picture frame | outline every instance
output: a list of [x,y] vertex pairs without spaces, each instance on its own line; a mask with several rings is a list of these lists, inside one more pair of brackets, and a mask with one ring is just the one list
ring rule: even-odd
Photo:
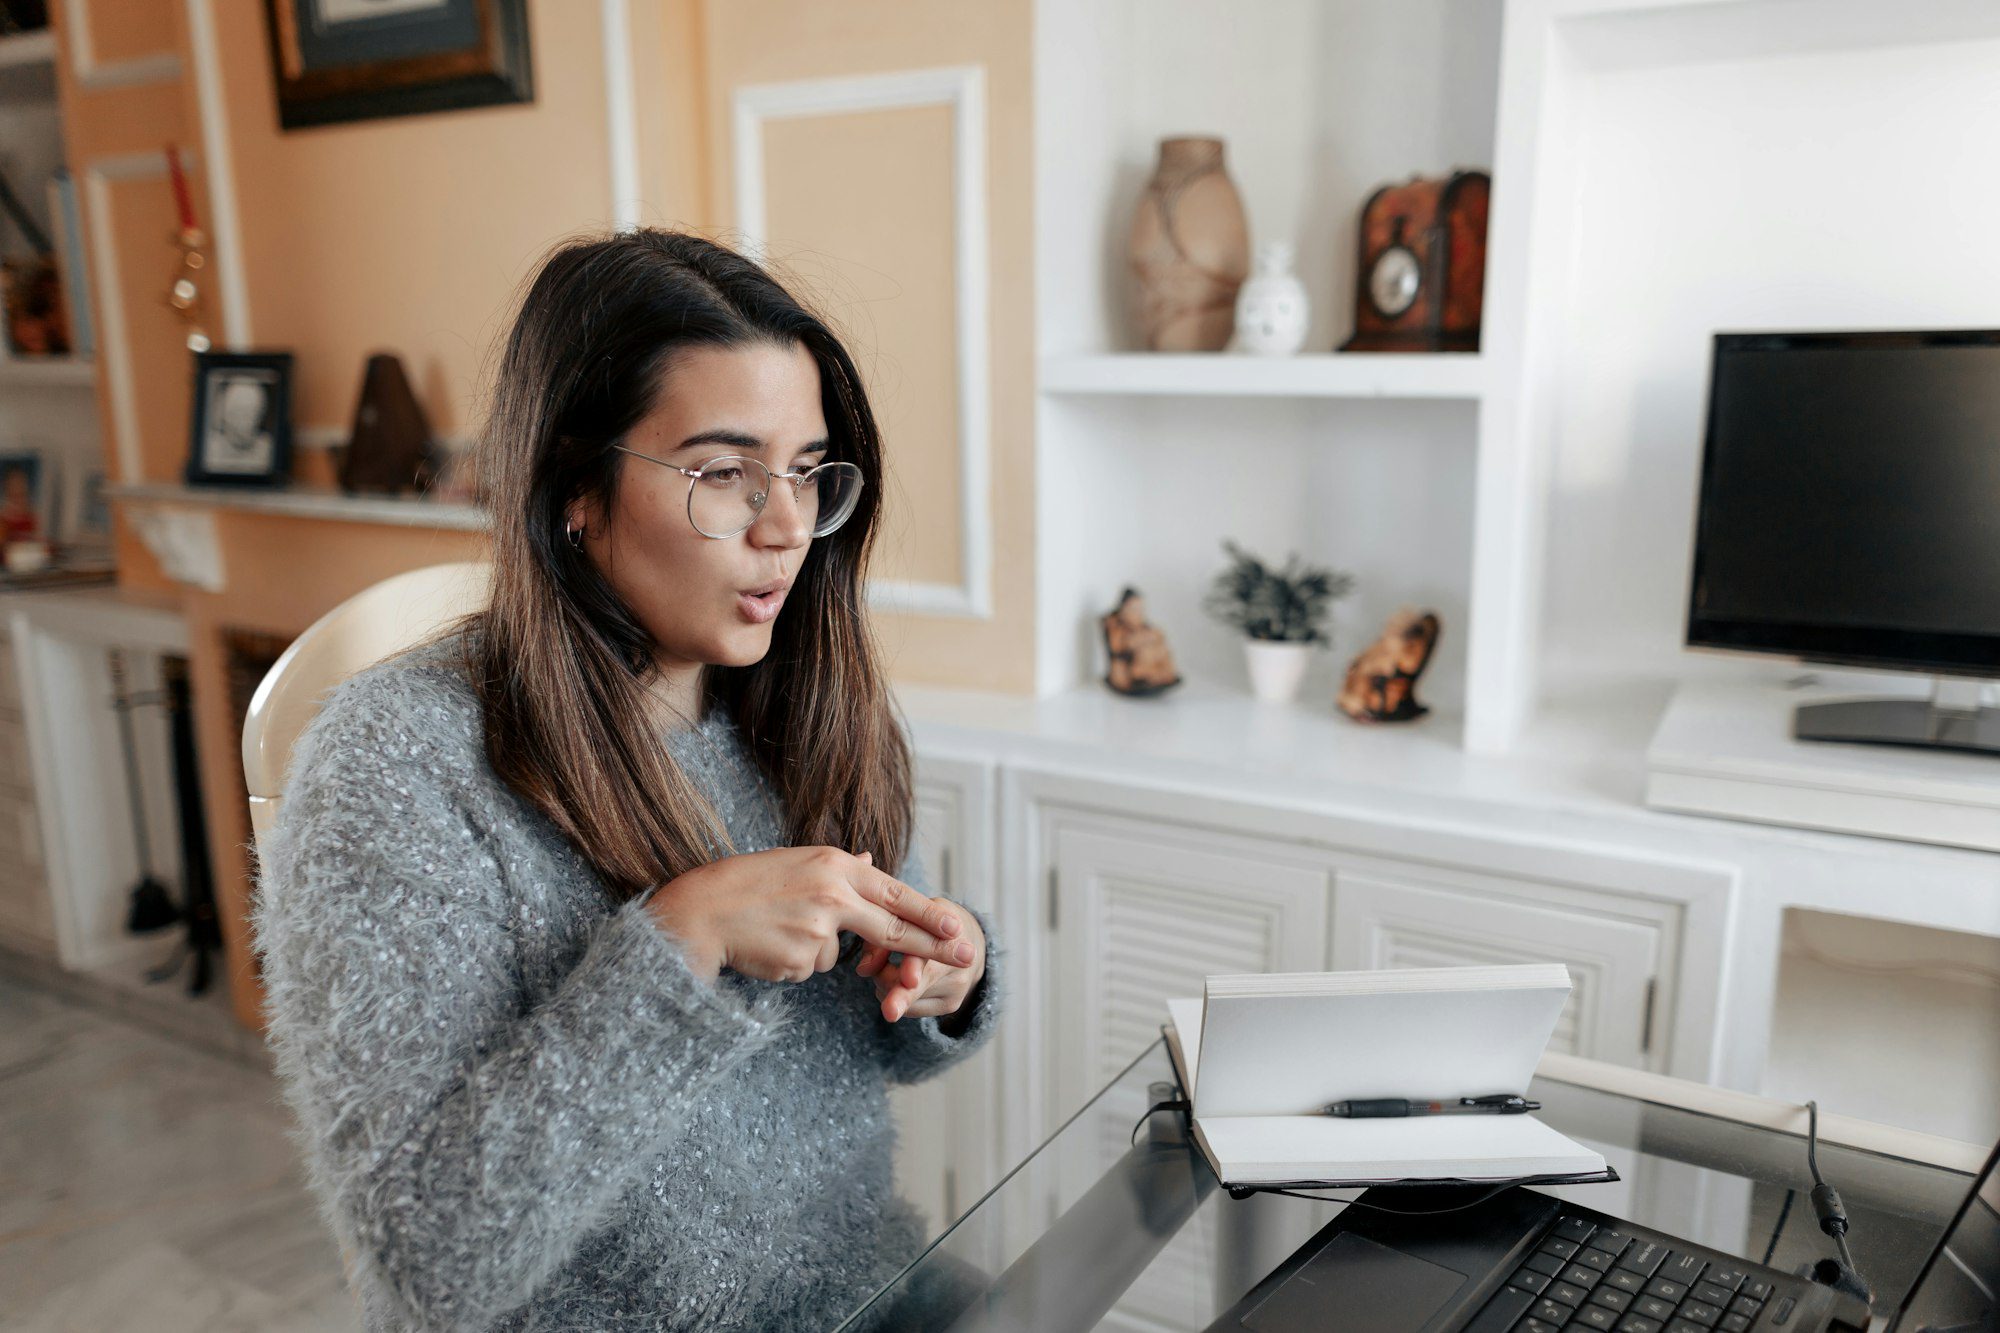
[[281,487],[289,484],[292,458],[291,384],[294,355],[287,351],[208,352],[195,353],[189,448],[184,480],[190,485]]
[[0,545],[19,540],[47,540],[50,531],[49,470],[40,449],[15,448],[0,453]]
[[281,129],[287,131],[324,125],[534,100],[526,0],[265,0]]

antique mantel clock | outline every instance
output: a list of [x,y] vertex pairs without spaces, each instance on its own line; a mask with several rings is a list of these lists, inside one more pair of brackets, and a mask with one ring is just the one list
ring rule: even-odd
[[1479,345],[1490,178],[1486,172],[1460,170],[1443,179],[1416,178],[1376,189],[1364,205],[1359,233],[1355,331],[1340,351],[1476,351]]

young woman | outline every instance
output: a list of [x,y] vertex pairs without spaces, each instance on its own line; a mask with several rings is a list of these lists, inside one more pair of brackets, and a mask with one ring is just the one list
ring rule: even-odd
[[999,962],[984,915],[928,894],[913,850],[910,755],[887,694],[864,608],[864,575],[882,498],[882,443],[851,359],[827,328],[754,263],[693,235],[644,230],[559,247],[535,276],[505,344],[487,436],[494,582],[491,607],[438,640],[349,678],[299,741],[252,918],[278,1067],[317,1198],[346,1250],[369,1329],[828,1329],[919,1251],[924,1223],[891,1189],[892,1129],[883,1085],[930,1077],[990,1038],[999,1008]]

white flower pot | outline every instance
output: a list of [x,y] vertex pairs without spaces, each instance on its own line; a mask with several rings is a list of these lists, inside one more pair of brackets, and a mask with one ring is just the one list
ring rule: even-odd
[[1291,703],[1296,699],[1304,674],[1309,664],[1312,647],[1311,643],[1246,639],[1244,645],[1252,692],[1259,701],[1282,704]]

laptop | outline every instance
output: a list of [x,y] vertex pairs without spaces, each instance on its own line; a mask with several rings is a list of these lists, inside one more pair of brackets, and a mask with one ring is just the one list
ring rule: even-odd
[[[1416,1210],[1446,1208],[1465,1198],[1465,1187],[1403,1186],[1371,1197],[1405,1214],[1350,1206],[1220,1317],[1206,1333],[1645,1333],[1859,1333],[1871,1324],[1864,1302],[1801,1276],[1757,1264],[1528,1189],[1511,1189],[1463,1211],[1411,1217]],[[1887,1323],[1887,1333],[2000,1333],[2000,1145],[1996,1145],[1905,1299]]]

